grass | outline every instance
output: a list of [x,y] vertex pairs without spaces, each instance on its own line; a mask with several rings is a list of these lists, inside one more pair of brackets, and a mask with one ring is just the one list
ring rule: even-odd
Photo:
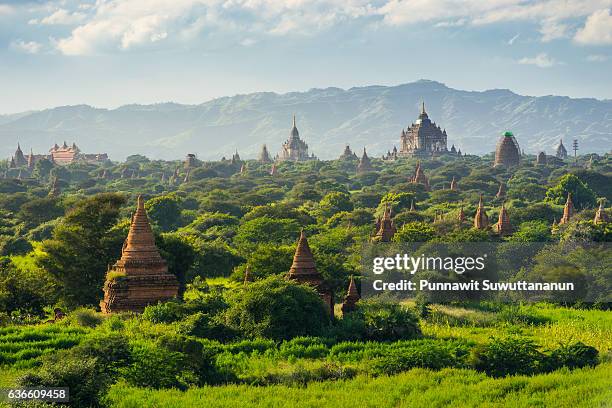
[[62,349],[66,349],[77,345],[81,340],[87,331],[86,329],[60,325],[56,324],[46,324],[35,326],[12,326],[4,328],[0,328],[0,366],[3,370],[9,367],[18,368],[28,368],[36,366],[43,355]]
[[361,376],[351,380],[316,382],[304,387],[292,387],[277,385],[265,387],[239,385],[193,388],[185,392],[174,390],[157,390],[133,388],[120,383],[112,387],[108,395],[110,406],[120,408],[133,408],[147,406],[168,408],[256,406],[261,407],[345,407],[349,406],[368,407],[444,407],[451,406],[474,407],[484,406],[491,407],[612,407],[612,365],[608,363],[592,369],[583,369],[571,371],[562,370],[548,374],[529,377],[521,376],[493,379],[473,370],[447,369],[436,371],[416,369],[394,376],[373,378]]

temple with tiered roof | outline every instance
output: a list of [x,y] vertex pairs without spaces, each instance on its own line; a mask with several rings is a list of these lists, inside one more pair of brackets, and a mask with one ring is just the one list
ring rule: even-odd
[[[447,137],[446,130],[441,129],[440,127],[430,120],[428,115],[425,110],[425,105],[423,101],[418,119],[407,128],[402,130],[400,138],[400,148],[396,155],[400,157],[416,157],[427,158],[447,154],[451,154],[447,147]],[[389,158],[393,157],[389,154]]]
[[356,303],[360,300],[360,296],[357,290],[356,284],[355,284],[353,276],[351,275],[349,285],[346,296],[344,298],[341,308],[343,315],[344,315],[353,311],[356,309]]
[[300,140],[299,132],[296,126],[296,119],[294,114],[292,128],[290,132],[290,137],[283,144],[280,152],[276,159],[280,161],[299,161],[316,160],[316,156],[308,154],[308,146],[301,138]]
[[139,196],[137,202],[137,210],[133,215],[128,235],[123,245],[121,258],[114,264],[107,274],[107,278],[104,287],[104,297],[100,304],[103,313],[130,312],[142,312],[146,306],[175,298],[178,294],[179,284],[175,276],[168,272],[167,262],[162,258],[156,245],[153,233],[145,210],[143,197]]

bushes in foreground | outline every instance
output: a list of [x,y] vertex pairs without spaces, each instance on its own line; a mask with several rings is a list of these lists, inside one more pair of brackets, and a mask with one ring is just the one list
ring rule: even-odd
[[598,352],[595,348],[579,342],[568,345],[563,345],[549,352],[543,352],[539,350],[537,345],[530,339],[515,337],[500,339],[493,338],[489,343],[477,346],[472,351],[470,364],[474,368],[494,377],[519,374],[526,375],[553,371],[562,367],[567,367],[571,369],[597,365],[598,359]]

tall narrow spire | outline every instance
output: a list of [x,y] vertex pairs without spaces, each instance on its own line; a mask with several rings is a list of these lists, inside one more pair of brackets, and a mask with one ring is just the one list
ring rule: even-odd
[[137,207],[136,211],[133,215],[130,229],[122,250],[121,261],[125,262],[130,261],[149,260],[162,261],[161,256],[155,244],[155,240],[145,208],[143,196],[139,195],[137,199]]
[[477,209],[474,220],[474,227],[478,229],[486,229],[488,226],[488,218],[485,211],[483,203],[483,198],[481,194],[479,200],[479,201]]
[[341,308],[343,315],[350,312],[354,311],[356,307],[356,303],[360,300],[360,296],[357,290],[356,284],[355,284],[353,276],[351,275],[348,289],[345,297],[342,304]]
[[594,222],[595,224],[599,224],[608,222],[608,218],[606,213],[605,211],[604,204],[603,200],[599,202],[601,203],[600,204],[594,218]]
[[455,191],[457,190],[457,183],[455,178],[454,175],[450,184],[450,190]]
[[496,198],[502,198],[506,196],[506,191],[505,186],[502,182],[501,184],[500,182],[498,191],[496,195]]
[[510,222],[509,216],[506,209],[503,203],[498,217],[498,222],[496,226],[496,230],[498,234],[502,236],[512,234],[512,228]]
[[567,197],[566,202],[564,208],[563,215],[559,223],[560,225],[568,223],[571,219],[575,212],[574,207],[572,200],[572,195],[569,191]]

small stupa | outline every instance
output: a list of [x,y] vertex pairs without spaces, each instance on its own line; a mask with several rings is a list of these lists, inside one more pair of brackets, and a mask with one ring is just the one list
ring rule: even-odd
[[128,235],[123,245],[121,258],[112,266],[107,275],[107,279],[104,285],[104,297],[100,304],[103,313],[128,312],[142,312],[146,306],[177,297],[179,285],[175,276],[168,272],[168,267],[166,262],[161,256],[155,244],[154,236],[145,210],[143,197],[139,196],[137,202],[137,210],[133,215]]
[[294,256],[292,265],[289,271],[288,278],[293,280],[301,284],[306,284],[315,288],[326,305],[328,306],[330,314],[333,316],[333,301],[332,292],[316,268],[313,255],[308,243],[306,236],[302,229],[299,238]]
[[414,178],[412,179],[412,183],[416,184],[420,184],[424,186],[427,191],[429,190],[429,185],[428,180],[421,167],[421,165],[420,161],[418,161],[416,166]]
[[356,303],[360,300],[360,296],[357,290],[356,284],[355,284],[353,276],[351,275],[349,285],[346,296],[344,298],[341,308],[343,315],[344,315],[353,311],[356,309]]
[[565,224],[569,222],[574,214],[575,210],[574,209],[574,205],[573,205],[571,192],[568,192],[567,198],[566,201],[564,208],[563,215],[559,222],[559,225]]
[[457,191],[457,183],[455,178],[453,175],[453,177],[450,184],[450,190],[455,191]]
[[498,217],[498,222],[495,227],[497,233],[501,236],[509,235],[512,234],[512,228],[510,222],[509,216],[504,204],[503,203]]
[[485,229],[487,228],[489,223],[483,203],[483,198],[481,194],[479,201],[477,209],[474,220],[474,228],[481,229]]
[[607,214],[606,214],[603,201],[601,201],[597,211],[593,220],[595,224],[599,224],[609,222],[609,220]]
[[499,198],[503,198],[506,196],[506,192],[505,185],[502,183],[500,183],[497,194],[496,193],[496,198],[501,199]]
[[261,151],[258,158],[259,162],[264,163],[271,163],[272,161],[271,157],[267,148],[266,144],[265,143],[262,147]]
[[372,238],[372,242],[390,242],[397,231],[391,218],[391,208],[386,205],[384,211],[382,218],[377,222],[376,231],[375,235]]
[[364,146],[362,157],[360,159],[356,169],[357,173],[362,173],[372,171],[373,169],[370,158],[368,156],[366,150]]

